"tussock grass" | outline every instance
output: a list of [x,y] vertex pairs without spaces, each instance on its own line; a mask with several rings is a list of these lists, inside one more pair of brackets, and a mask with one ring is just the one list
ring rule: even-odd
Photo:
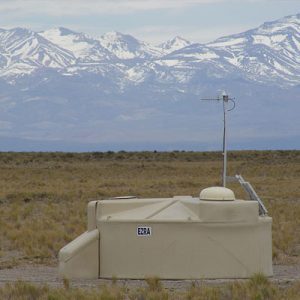
[[[102,152],[81,153],[0,153],[0,268],[5,268],[26,261],[48,264],[56,264],[58,250],[86,229],[86,206],[89,200],[124,195],[135,195],[139,197],[167,197],[175,195],[189,195],[198,196],[201,189],[221,183],[222,154],[217,152],[135,152],[129,153],[124,151],[116,152]],[[255,188],[259,195],[265,202],[273,219],[273,255],[276,263],[292,263],[300,260],[300,151],[237,151],[229,153],[229,174],[241,173]],[[230,184],[238,197],[245,198],[241,188],[236,184]]]
[[261,274],[257,274],[247,281],[236,281],[232,283],[223,284],[218,286],[209,286],[203,283],[197,284],[193,284],[190,288],[183,290],[172,291],[164,289],[163,285],[157,278],[147,279],[148,286],[141,288],[129,289],[124,286],[115,283],[109,286],[102,286],[97,289],[86,289],[74,288],[64,285],[64,288],[51,288],[47,285],[41,286],[34,285],[20,281],[15,283],[9,283],[0,288],[0,298],[3,299],[27,300],[44,299],[52,300],[56,299],[109,300],[139,300],[143,299],[148,300],[181,300],[185,299],[190,300],[238,300],[242,299],[249,300],[299,300],[300,282],[296,282],[288,287],[279,287],[273,284],[265,277]]
[[152,291],[160,292],[161,291],[163,287],[162,288],[162,284],[159,278],[157,277],[149,277],[145,279],[146,282],[148,286],[148,288],[151,292]]

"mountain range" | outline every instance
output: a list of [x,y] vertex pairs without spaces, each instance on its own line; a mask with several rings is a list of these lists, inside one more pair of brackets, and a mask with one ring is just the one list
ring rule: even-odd
[[100,37],[94,37],[62,27],[37,32],[24,28],[0,29],[0,150],[102,150],[109,149],[122,150],[158,149],[162,150],[181,149],[205,150],[218,148],[221,142],[222,124],[222,108],[216,102],[201,102],[200,98],[217,97],[223,89],[236,98],[236,109],[229,114],[229,145],[234,149],[244,148],[281,149],[300,147],[299,95],[300,89],[300,13],[271,22],[267,22],[256,28],[237,34],[226,36],[205,44],[195,43],[178,36],[159,45],[152,45],[127,34],[109,32]]

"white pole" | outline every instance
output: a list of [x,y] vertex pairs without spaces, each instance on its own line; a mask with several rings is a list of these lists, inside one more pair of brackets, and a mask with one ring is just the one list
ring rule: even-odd
[[227,144],[226,127],[226,113],[227,109],[228,95],[223,95],[223,105],[224,123],[223,140],[223,187],[226,187],[226,179],[227,161]]
[[[218,101],[222,100],[223,102],[223,117],[224,115],[223,122],[224,126],[223,131],[223,171],[222,181],[223,187],[226,187],[227,159],[227,141],[226,122],[226,115],[227,111],[230,111],[234,109],[235,107],[235,101],[227,95],[225,91],[222,93],[222,97],[223,98],[219,97],[216,99],[211,99],[205,98],[201,100],[218,100]],[[233,107],[230,109],[227,108],[229,100],[233,102]]]

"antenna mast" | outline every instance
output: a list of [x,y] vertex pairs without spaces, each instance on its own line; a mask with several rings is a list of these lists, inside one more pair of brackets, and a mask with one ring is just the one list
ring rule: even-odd
[[[222,182],[224,187],[226,187],[227,165],[227,140],[226,121],[226,117],[227,113],[235,108],[235,103],[234,98],[229,98],[228,94],[225,92],[223,92],[221,97],[213,98],[204,98],[200,100],[217,101],[222,101],[223,103],[223,174],[222,178],[223,178]],[[228,108],[228,102],[231,101],[233,105],[229,110]]]

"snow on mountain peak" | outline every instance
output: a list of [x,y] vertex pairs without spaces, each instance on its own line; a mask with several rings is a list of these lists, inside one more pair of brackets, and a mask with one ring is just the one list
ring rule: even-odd
[[124,34],[117,31],[112,31],[108,32],[103,35],[102,35],[101,39],[103,42],[104,43],[113,43],[123,41],[129,43],[134,43],[138,44],[139,42],[137,39],[132,36],[128,34]]
[[139,40],[130,35],[121,33],[119,32],[114,31],[104,34],[99,40],[101,45],[118,57],[120,59],[148,58],[155,57],[162,55],[158,48],[154,47],[147,43]]
[[300,24],[300,13],[297,14],[291,15],[281,18],[283,19],[280,20],[285,20],[287,22],[296,23]]
[[100,61],[104,59],[110,59],[111,57],[110,53],[105,49],[101,46],[100,42],[96,39],[94,39],[83,33],[76,32],[63,27],[59,27],[38,33],[48,40],[73,53],[76,58],[80,61],[84,60],[89,61]]
[[165,54],[168,54],[174,51],[178,50],[187,46],[191,44],[189,41],[179,36],[177,36],[169,40],[164,43],[163,43],[158,47],[161,47],[163,49]]
[[59,36],[74,35],[78,34],[78,33],[67,28],[63,27],[55,27],[48,30],[41,32],[41,35],[55,36]]
[[265,81],[275,81],[282,80],[289,81],[300,80],[300,14],[297,15],[288,16],[278,20],[270,22],[266,22],[257,28],[241,33],[220,38],[213,42],[208,44],[208,46],[224,51],[223,58],[245,72],[252,80]]
[[74,58],[73,54],[44,38],[37,33],[27,29],[21,28],[14,28],[12,29],[0,31],[0,44],[1,54],[5,59],[5,63],[2,64],[2,69],[0,70],[0,74],[4,76],[12,76],[22,74],[29,74],[35,70],[43,67],[56,68],[63,68],[74,62]]
[[234,72],[238,73],[241,77],[253,80],[272,82],[300,82],[300,14],[288,16],[273,22],[267,22],[256,28],[248,31],[220,38],[213,42],[205,44],[192,43],[181,37],[177,36],[158,46],[153,46],[130,35],[114,31],[105,34],[99,38],[93,38],[84,33],[79,33],[63,27],[54,28],[38,33],[22,28],[15,28],[10,30],[0,29],[0,46],[3,50],[0,54],[0,75],[15,68],[17,73],[29,74],[31,70],[43,67],[61,69],[67,68],[70,75],[82,70],[99,74],[111,74],[110,70],[114,69],[119,76],[118,80],[124,82],[126,76],[136,80],[136,76],[131,76],[134,69],[134,74],[143,74],[138,76],[143,81],[146,75],[150,78],[180,78],[182,82],[191,75],[190,70],[196,70],[217,76]]
[[263,34],[273,34],[277,32],[286,31],[298,31],[299,33],[300,27],[300,14],[295,14],[297,15],[292,15],[284,17],[278,20],[269,22],[266,22],[262,25],[256,29],[257,32]]
[[59,31],[62,36],[72,34],[76,34],[78,33],[74,31],[64,27],[57,27],[56,30]]

